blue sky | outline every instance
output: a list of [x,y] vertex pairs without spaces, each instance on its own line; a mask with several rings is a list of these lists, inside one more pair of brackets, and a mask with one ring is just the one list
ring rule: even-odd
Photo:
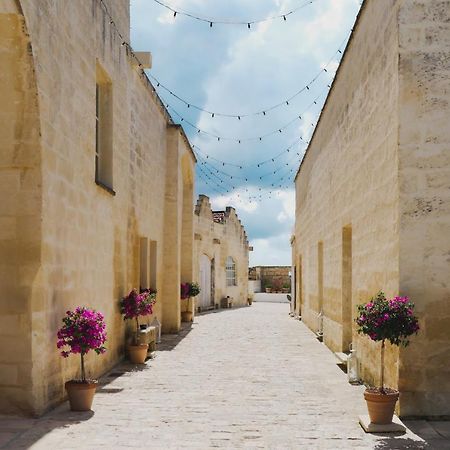
[[[346,42],[360,7],[360,0],[312,0],[310,4],[302,0],[163,0],[175,9],[194,13],[200,16],[245,21],[280,15],[305,4],[304,8],[288,16],[286,21],[278,19],[253,25],[250,30],[244,25],[207,24],[169,11],[152,0],[131,0],[132,47],[138,51],[152,51],[153,67],[147,73],[190,104],[215,113],[214,117],[182,102],[154,82],[159,93],[175,121],[182,124],[199,157],[195,193],[208,195],[215,210],[234,205],[255,250],[250,255],[250,265],[290,265],[290,240],[295,216],[295,197],[293,180],[322,107]],[[281,103],[282,105],[270,111],[246,117],[221,117],[220,113],[243,116],[267,110]]]

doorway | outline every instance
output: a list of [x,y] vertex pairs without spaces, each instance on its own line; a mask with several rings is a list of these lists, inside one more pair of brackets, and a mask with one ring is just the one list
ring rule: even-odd
[[209,309],[214,306],[213,295],[214,289],[214,285],[212,275],[214,272],[214,260],[210,260],[210,259],[207,255],[203,254],[200,258],[200,289],[201,287],[199,306],[201,310],[205,310]]

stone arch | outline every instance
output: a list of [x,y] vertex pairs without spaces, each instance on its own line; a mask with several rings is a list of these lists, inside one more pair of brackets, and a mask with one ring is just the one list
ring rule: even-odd
[[0,212],[1,245],[0,262],[4,279],[1,280],[2,294],[9,301],[0,302],[0,320],[7,325],[0,327],[0,345],[2,349],[0,363],[7,376],[2,378],[0,385],[0,412],[37,413],[43,393],[37,395],[33,380],[33,351],[32,336],[33,326],[32,319],[33,305],[40,301],[43,293],[40,277],[41,257],[42,187],[40,126],[37,84],[31,43],[21,5],[20,0],[5,0],[0,6],[0,65],[2,72],[0,87],[0,101],[2,105],[0,135],[0,179],[2,208]]

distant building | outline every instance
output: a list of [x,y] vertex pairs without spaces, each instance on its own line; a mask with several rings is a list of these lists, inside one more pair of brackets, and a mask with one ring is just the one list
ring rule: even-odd
[[291,266],[257,266],[249,268],[249,280],[253,281],[254,289],[255,292],[265,292],[266,290],[269,292],[283,292],[285,293],[290,292],[291,286]]
[[415,302],[422,329],[407,348],[390,347],[387,356],[387,385],[400,390],[399,413],[404,416],[449,416],[450,412],[450,211],[450,47],[449,31],[450,11],[448,2],[406,0],[394,1],[365,0],[360,14],[319,122],[296,178],[296,218],[295,235],[292,241],[296,311],[313,331],[322,331],[325,344],[335,351],[347,351],[351,342],[356,347],[362,378],[370,384],[378,384],[380,369],[379,344],[357,334],[355,327],[356,305],[366,302],[381,289],[389,296],[407,295]]
[[196,299],[196,307],[203,311],[220,306],[223,299],[229,296],[235,306],[243,306],[247,304],[248,292],[248,276],[249,246],[246,232],[237,215],[234,208],[228,206],[225,211],[212,211],[208,196],[200,195],[195,209],[194,224],[194,246],[195,278],[200,283],[201,293]]

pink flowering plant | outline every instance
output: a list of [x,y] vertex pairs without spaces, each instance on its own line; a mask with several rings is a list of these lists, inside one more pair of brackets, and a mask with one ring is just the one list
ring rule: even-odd
[[181,283],[180,290],[180,296],[182,300],[197,296],[200,292],[200,287],[198,283],[192,282],[189,282],[185,283]]
[[136,325],[136,332],[134,342],[136,345],[138,341],[139,325],[139,317],[153,314],[153,306],[156,301],[156,290],[146,290],[140,293],[136,289],[132,289],[129,294],[120,301],[120,313],[124,315],[124,320],[131,319],[135,319]]
[[63,326],[57,331],[57,349],[63,349],[60,354],[66,359],[71,353],[80,354],[81,360],[81,382],[87,382],[85,373],[84,356],[92,350],[99,355],[106,351],[104,344],[106,341],[106,326],[104,321],[104,317],[101,313],[89,308],[79,306],[73,311],[67,311],[65,317],[62,318]]
[[402,346],[406,347],[409,343],[410,335],[417,334],[420,328],[417,317],[414,314],[414,304],[410,301],[408,297],[396,297],[390,300],[386,299],[385,294],[381,291],[367,303],[358,306],[358,317],[355,319],[358,326],[358,333],[367,335],[374,341],[381,341],[381,384],[380,391],[385,394],[384,383],[384,358],[385,340],[389,341],[393,345]]

